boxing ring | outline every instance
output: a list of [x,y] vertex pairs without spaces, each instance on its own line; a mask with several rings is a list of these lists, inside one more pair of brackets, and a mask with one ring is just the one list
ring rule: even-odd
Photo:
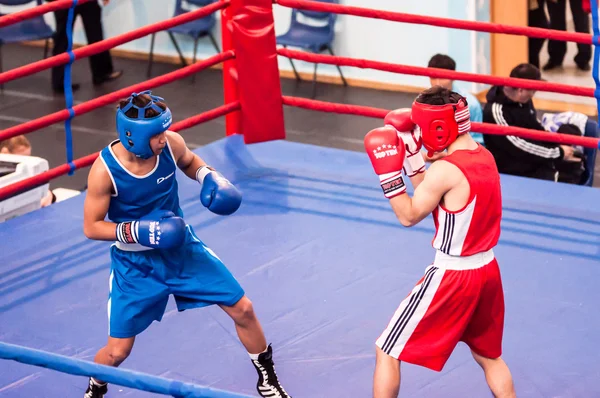
[[[313,54],[275,48],[271,3],[267,0],[222,1],[169,20],[1,74],[0,83],[84,57],[144,35],[222,10],[224,52],[167,74],[72,107],[67,97],[67,109],[2,131],[0,140],[64,121],[67,135],[71,118],[115,102],[135,91],[155,88],[222,62],[226,102],[219,108],[173,124],[171,130],[180,131],[221,116],[227,118],[226,137],[194,151],[228,178],[244,193],[240,210],[230,217],[216,216],[199,206],[197,183],[179,173],[180,200],[185,220],[220,257],[238,279],[253,302],[268,339],[273,344],[278,376],[293,397],[370,397],[374,364],[374,342],[399,304],[432,260],[431,240],[434,230],[431,218],[412,228],[401,227],[384,197],[366,154],[285,141],[283,106],[383,119],[388,110],[281,96],[276,54],[305,60],[472,81],[595,97],[595,89],[553,83],[493,77]],[[82,397],[88,375],[110,382],[108,397],[122,396],[229,397],[255,396],[256,375],[228,317],[217,307],[179,313],[171,300],[164,317],[136,339],[134,351],[119,369],[93,364],[94,353],[107,342],[107,306],[110,242],[89,241],[82,232],[84,194],[73,198],[0,224],[0,359],[0,397]],[[598,189],[502,175],[503,215],[501,240],[495,251],[502,271],[506,303],[506,321],[503,357],[511,369],[518,397],[600,397],[600,368],[595,351],[600,344],[600,288],[600,218]],[[441,373],[405,364],[401,397],[477,397],[490,395],[482,373],[465,346],[460,344]],[[279,5],[400,21],[586,42],[592,43],[592,36],[545,30],[433,18],[297,0],[278,0]],[[92,164],[98,153],[71,160],[67,148],[67,164],[0,190],[0,201]],[[489,134],[506,134],[598,148],[598,139],[473,123],[473,130]],[[52,6],[72,7],[73,0],[60,0]],[[597,83],[598,53],[596,49],[594,71]],[[0,28],[11,22],[0,16]],[[597,3],[593,6],[594,19],[597,23]]]

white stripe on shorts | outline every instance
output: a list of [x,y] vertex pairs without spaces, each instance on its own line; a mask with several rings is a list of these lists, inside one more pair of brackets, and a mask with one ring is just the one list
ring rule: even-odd
[[445,270],[430,265],[426,271],[425,276],[422,283],[415,286],[409,296],[402,301],[388,325],[376,342],[376,345],[389,355],[395,358],[399,357],[407,342],[426,313],[443,278]]
[[110,327],[111,307],[111,302],[112,288],[114,277],[114,271],[111,270],[110,276],[109,279],[109,296],[107,304],[108,324],[108,334],[110,337]]

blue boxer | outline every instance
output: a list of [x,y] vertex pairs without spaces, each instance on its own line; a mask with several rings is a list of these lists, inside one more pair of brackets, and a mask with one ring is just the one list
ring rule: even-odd
[[[111,266],[108,309],[109,319],[109,336],[107,345],[98,351],[94,362],[112,366],[119,366],[130,353],[136,336],[162,318],[170,295],[174,296],[179,311],[218,304],[234,321],[241,341],[247,350],[258,376],[257,390],[262,397],[290,397],[279,383],[272,358],[272,347],[268,345],[251,303],[240,284],[213,251],[204,244],[185,221],[179,201],[176,173],[178,168],[189,178],[197,180],[200,185],[199,199],[202,205],[215,214],[227,216],[236,212],[241,205],[242,197],[240,191],[221,174],[188,149],[183,138],[178,134],[168,130],[172,121],[171,112],[162,99],[147,92],[133,94],[119,104],[116,117],[116,125],[119,138],[103,149],[90,171],[84,211],[84,232],[89,239],[116,241],[110,248]],[[106,383],[91,378],[84,398],[103,398],[107,392]]]
[[189,224],[186,228],[185,240],[181,247],[173,249],[159,249],[144,251],[124,251],[118,243],[111,247],[111,266],[109,304],[109,333],[111,337],[124,338],[134,336],[145,330],[152,322],[161,320],[168,301],[169,295],[173,295],[179,311],[216,304],[232,306],[244,296],[244,290],[214,252],[203,243],[195,234],[192,228]]

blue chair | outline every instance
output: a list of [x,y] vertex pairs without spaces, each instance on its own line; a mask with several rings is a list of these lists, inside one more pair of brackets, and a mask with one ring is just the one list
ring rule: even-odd
[[[331,55],[335,55],[332,49],[332,44],[335,34],[334,28],[337,14],[293,9],[291,19],[290,28],[285,34],[281,35],[276,38],[277,44],[281,45],[285,48],[288,46],[301,48],[315,53],[319,53],[327,50]],[[316,21],[327,22],[322,26],[314,26],[300,22],[298,18],[300,15]],[[318,63],[314,63],[312,99],[316,94],[316,75]],[[289,60],[297,80],[301,80],[299,75],[291,58]],[[348,86],[339,66],[336,66],[343,82],[344,86]],[[317,0],[328,3],[339,3],[339,0]]]
[[[49,40],[55,33],[46,23],[42,15],[0,29],[0,72],[3,72],[2,61],[2,45],[8,43],[15,43],[27,41],[40,40],[45,39],[44,59],[48,56]],[[0,0],[0,5],[13,6],[23,5],[31,2],[34,0]],[[35,0],[38,6],[42,4],[42,0]],[[7,15],[0,13],[0,16]]]
[[[192,21],[191,22],[168,29],[167,32],[181,60],[182,66],[187,66],[187,63],[175,38],[174,33],[180,34],[192,37],[194,41],[193,63],[196,63],[197,48],[199,39],[206,36],[209,37],[217,53],[221,52],[217,43],[212,33],[212,29],[216,23],[215,13],[206,17]],[[209,5],[218,0],[176,0],[174,18],[190,11],[183,6],[190,5],[202,7]],[[153,51],[156,32],[151,37],[151,43],[147,76],[150,78],[153,61]],[[195,82],[195,73],[191,79]]]

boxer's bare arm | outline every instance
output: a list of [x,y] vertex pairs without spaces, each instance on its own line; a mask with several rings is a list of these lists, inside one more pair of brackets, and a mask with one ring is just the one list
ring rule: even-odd
[[400,195],[390,199],[390,203],[395,214],[402,225],[409,227],[418,223],[429,215],[438,205],[446,193],[458,185],[464,177],[457,167],[445,161],[437,161],[431,165],[426,172],[414,177],[418,181],[412,198],[407,194]]
[[83,227],[85,236],[90,239],[101,240],[116,240],[116,224],[111,222],[105,221],[109,206],[113,187],[112,182],[107,170],[100,157],[98,157],[92,166],[88,178],[88,187],[86,197],[84,204],[84,225]]
[[[421,151],[421,153],[426,163],[427,162],[432,163],[443,158],[443,157],[447,156],[447,152],[440,152],[434,153],[432,157],[429,157],[425,151]],[[423,172],[425,173],[420,173],[410,178],[410,180],[415,190],[418,186],[423,180],[427,171]]]
[[416,190],[417,188],[423,181],[427,172],[427,170],[422,173],[417,174],[414,176],[409,178],[414,189]]
[[190,178],[194,180],[196,179],[196,172],[198,169],[206,164],[203,159],[189,149],[186,144],[182,136],[174,132],[168,131],[167,135],[173,154],[176,158],[175,160],[179,168]]

